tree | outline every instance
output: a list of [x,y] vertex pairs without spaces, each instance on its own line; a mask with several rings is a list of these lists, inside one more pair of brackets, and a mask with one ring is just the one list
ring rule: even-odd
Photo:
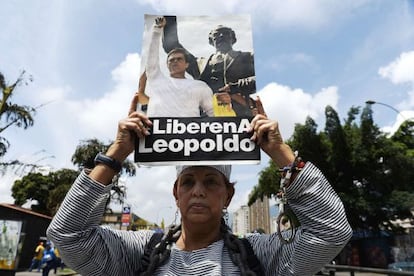
[[20,180],[15,181],[12,187],[12,195],[15,200],[15,204],[22,206],[24,204],[29,200],[37,201],[37,203],[32,204],[31,209],[40,213],[48,215],[52,215],[56,212],[68,190],[78,175],[78,171],[67,169],[64,169],[44,175],[40,173],[29,173]]
[[[71,159],[73,164],[77,166],[80,170],[85,168],[87,169],[91,169],[95,166],[94,161],[95,156],[100,152],[106,152],[109,147],[111,143],[105,144],[95,138],[93,139],[83,140],[77,147]],[[119,184],[119,175],[113,179],[113,186],[111,190],[111,196],[108,198],[107,205],[108,206],[111,200],[117,201],[121,204],[123,203],[125,194],[125,187]],[[122,166],[123,168],[120,174],[124,173],[130,176],[135,175],[136,169],[133,163],[127,159],[123,162]]]
[[[305,160],[312,160],[316,164],[322,169],[328,168],[327,155],[329,150],[326,141],[326,137],[322,134],[317,132],[317,125],[313,119],[308,116],[304,125],[296,124],[292,138],[287,141],[287,142],[294,150],[298,151],[299,155]],[[304,136],[307,139],[303,139]]]
[[[414,187],[413,183],[414,175],[414,131],[413,122],[405,122],[392,137],[388,137],[380,131],[373,121],[372,111],[369,106],[363,108],[358,123],[357,119],[360,112],[360,107],[352,107],[348,113],[348,116],[342,125],[336,112],[332,107],[328,106],[325,111],[326,123],[323,131],[317,132],[317,126],[311,118],[307,118],[304,125],[296,125],[292,138],[287,141],[294,150],[298,150],[304,160],[310,160],[321,169],[343,201],[348,218],[353,228],[358,229],[372,230],[377,233],[381,230],[401,231],[391,220],[411,217],[410,209],[414,206]],[[271,164],[260,173],[259,183],[254,187],[249,199],[249,203],[254,201],[263,194],[272,195],[276,194],[278,189],[268,184],[278,182],[279,176],[277,169]]]
[[[100,152],[106,152],[112,142],[106,144],[102,142],[95,138],[92,139],[82,140],[76,149],[74,154],[72,156],[71,160],[74,165],[78,167],[79,170],[86,168],[87,169],[92,169],[95,165],[94,160],[96,155]],[[125,173],[130,176],[135,175],[136,169],[133,163],[127,159],[123,162],[122,166],[123,168],[121,173]]]
[[[25,129],[34,125],[34,116],[38,108],[44,105],[43,104],[39,106],[35,107],[24,105],[19,105],[11,101],[12,97],[16,93],[15,89],[22,84],[26,85],[30,82],[33,81],[32,76],[26,76],[26,72],[22,71],[16,81],[12,84],[8,84],[5,79],[3,74],[0,71],[0,88],[2,93],[2,97],[0,100],[0,134],[7,129],[12,126]],[[0,174],[4,174],[8,168],[16,169],[15,173],[29,170],[32,173],[40,164],[23,162],[19,160],[9,160],[0,162]],[[4,136],[0,136],[0,158],[5,155],[10,145],[9,141]]]
[[276,168],[275,163],[270,160],[268,166],[259,173],[259,181],[260,185],[255,186],[249,196],[248,206],[251,206],[259,197],[262,201],[265,195],[269,198],[275,195],[275,191],[278,191],[280,183],[280,177],[278,173],[276,173],[278,168]]
[[[88,139],[90,140],[81,141],[72,157],[73,164],[77,166],[79,170],[63,169],[45,175],[40,173],[32,172],[26,175],[20,180],[15,181],[12,187],[12,195],[15,200],[15,204],[20,205],[24,204],[29,200],[34,200],[38,202],[31,206],[32,210],[49,215],[53,215],[57,210],[77,176],[79,175],[79,171],[83,169],[92,169],[94,166],[94,158],[98,152],[105,152],[110,144],[105,144],[96,139]],[[123,170],[113,180],[114,184],[111,191],[111,195],[107,201],[107,205],[114,200],[122,204],[125,196],[125,187],[118,184],[120,174],[125,173],[130,176],[135,175],[136,170],[134,165],[131,161],[127,160],[123,164]]]
[[[16,87],[22,84],[28,84],[28,81],[32,81],[32,77],[30,75],[28,79],[25,78],[25,71],[23,71],[15,82],[10,85],[7,84],[5,80],[4,76],[0,71],[0,88],[2,92],[2,97],[0,101],[0,133],[12,126],[21,127],[25,129],[34,125],[34,121],[33,117],[36,111],[36,108],[24,105],[20,105],[11,102],[11,99],[14,94]],[[5,155],[10,145],[9,141],[4,137],[0,136],[0,157]]]

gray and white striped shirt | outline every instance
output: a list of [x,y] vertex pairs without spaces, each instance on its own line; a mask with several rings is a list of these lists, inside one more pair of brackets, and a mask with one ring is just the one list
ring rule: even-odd
[[[254,235],[247,237],[254,251],[264,268],[266,275],[298,275],[302,276],[313,275],[325,264],[329,262],[336,256],[349,240],[352,234],[352,230],[347,221],[342,203],[339,198],[320,171],[308,161],[304,168],[287,190],[287,196],[290,206],[297,216],[301,224],[293,242],[289,244],[281,244],[277,234]],[[124,231],[107,228],[99,225],[103,215],[106,200],[111,187],[102,185],[90,179],[86,173],[82,172],[68,193],[58,212],[52,221],[47,231],[47,235],[58,248],[65,263],[82,275],[92,275],[125,276],[132,275],[140,268],[140,259],[143,254],[144,248],[153,233],[152,231]],[[240,275],[239,268],[232,263],[229,253],[221,239],[205,248],[189,252],[173,247],[169,261],[157,269],[155,275]]]

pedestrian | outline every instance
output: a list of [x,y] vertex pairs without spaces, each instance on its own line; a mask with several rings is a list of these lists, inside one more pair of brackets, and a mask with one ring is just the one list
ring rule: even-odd
[[54,250],[54,252],[56,259],[55,263],[53,269],[54,267],[54,274],[57,274],[57,269],[59,266],[62,271],[64,268],[64,264],[60,256],[60,254],[58,248],[55,247]]
[[56,257],[50,241],[48,241],[47,243],[46,241],[44,252],[43,250],[42,265],[42,276],[47,276],[49,275],[49,271],[54,268],[56,261]]
[[[342,203],[320,170],[309,161],[300,171],[295,171],[295,156],[290,147],[283,141],[276,121],[270,120],[262,111],[251,120],[251,140],[256,142],[278,167],[292,166],[293,175],[286,185],[286,197],[292,209],[296,214],[301,224],[293,241],[289,243],[281,241],[277,233],[251,235],[246,238],[247,244],[232,234],[224,222],[223,213],[231,202],[235,189],[235,183],[231,181],[231,165],[199,166],[195,163],[187,166],[177,166],[176,180],[173,186],[173,195],[176,201],[177,209],[181,214],[180,224],[171,228],[156,246],[150,246],[154,231],[147,230],[131,231],[114,230],[100,226],[113,177],[119,172],[120,164],[133,152],[135,136],[142,137],[148,134],[147,128],[152,124],[149,118],[144,114],[134,111],[136,107],[132,103],[129,116],[118,123],[118,131],[115,141],[106,152],[106,157],[97,159],[96,167],[90,171],[82,171],[70,190],[47,230],[47,235],[59,249],[62,257],[67,265],[82,275],[270,275],[313,275],[334,258],[346,244],[352,235],[352,231],[347,220]],[[137,185],[154,185],[154,183],[137,183]],[[255,266],[251,266],[254,260]]]
[[40,241],[36,247],[35,250],[34,256],[32,260],[31,264],[28,271],[31,271],[36,268],[39,273],[41,268],[41,263],[43,255],[44,247],[44,243]]

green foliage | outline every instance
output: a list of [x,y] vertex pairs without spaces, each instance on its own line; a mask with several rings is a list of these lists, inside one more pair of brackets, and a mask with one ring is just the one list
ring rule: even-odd
[[[106,144],[102,142],[95,138],[81,141],[77,147],[74,154],[72,156],[71,160],[73,164],[77,166],[80,170],[85,168],[87,169],[91,169],[95,167],[94,160],[95,156],[100,152],[106,152],[109,147],[111,143]],[[130,176],[135,175],[136,169],[133,163],[126,159],[122,165],[123,169],[121,173],[125,173]]]
[[[319,132],[316,124],[311,118],[307,118],[305,124],[297,124],[291,139],[287,142],[294,150],[298,150],[302,159],[311,161],[320,168],[343,201],[349,221],[354,229],[386,230],[399,231],[392,225],[391,220],[409,218],[414,205],[414,122],[410,121],[404,122],[392,137],[387,137],[373,122],[372,111],[368,105],[362,110],[358,107],[352,107],[342,125],[337,113],[332,107],[327,106],[325,111],[326,121],[324,130]],[[259,182],[253,189],[249,199],[249,205],[264,195],[273,196],[277,193],[280,179],[279,174],[272,161],[260,174]],[[360,121],[356,120],[360,113]]]
[[[304,125],[296,124],[295,126],[294,133],[292,139],[286,142],[294,149],[298,151],[303,160],[314,160],[315,163],[319,164],[322,168],[326,168],[327,158],[328,146],[325,141],[326,137],[322,134],[317,134],[317,125],[312,118],[308,117],[306,120]],[[306,139],[302,139],[302,137],[306,137]]]
[[[23,71],[18,78],[13,84],[9,85],[6,82],[3,74],[0,71],[0,88],[2,92],[2,97],[0,100],[0,134],[5,130],[11,126],[15,126],[19,128],[27,129],[29,127],[33,126],[34,122],[33,116],[37,110],[32,107],[24,105],[19,105],[10,101],[14,93],[16,87],[22,84],[28,84],[28,81],[32,81],[31,75],[27,80],[25,77],[25,71]],[[5,155],[10,145],[6,138],[0,136],[0,157]]]
[[251,200],[249,200],[248,205],[250,206],[254,203],[256,199],[261,198],[259,199],[263,200],[264,196],[268,196],[270,198],[278,188],[279,187],[280,179],[279,174],[274,173],[277,169],[272,161],[270,161],[268,167],[262,170],[259,175],[259,183],[262,183],[262,185],[255,187],[252,192],[250,196]]
[[141,218],[137,218],[139,219],[134,220],[130,226],[130,229],[136,230],[145,229],[149,229],[147,228],[154,225],[151,224],[147,221]]
[[90,139],[81,141],[77,147],[74,154],[73,154],[71,159],[73,164],[77,166],[80,169],[86,168],[91,169],[95,167],[94,160],[95,156],[100,152],[106,152],[110,144],[105,144],[98,140],[99,139],[93,138],[95,139]]
[[15,204],[22,206],[24,204],[29,200],[36,200],[38,204],[33,204],[31,207],[32,210],[48,215],[52,215],[56,212],[58,207],[77,176],[79,172],[69,169],[63,169],[58,171],[49,173],[48,175],[43,175],[39,173],[30,173],[14,183],[12,187],[12,195],[15,200]]
[[[78,171],[69,169],[64,169],[44,175],[39,173],[32,172],[23,177],[22,179],[15,182],[12,188],[12,195],[15,200],[15,204],[19,205],[23,205],[29,200],[36,200],[38,204],[32,204],[31,209],[47,215],[52,215],[57,211],[67,192],[78,175],[80,170],[85,168],[91,170],[94,166],[94,158],[98,152],[104,152],[108,149],[109,145],[103,143],[96,139],[81,141],[72,157],[72,162],[78,166]],[[114,184],[111,191],[111,195],[108,200],[107,205],[112,201],[117,201],[123,203],[126,188],[118,183],[119,175],[113,178]],[[123,164],[123,169],[120,174],[125,173],[129,175],[135,175],[136,170],[134,165],[131,161],[127,160]]]
[[[100,152],[106,152],[110,145],[111,144],[105,144],[97,139],[95,138],[81,141],[77,147],[71,159],[73,164],[77,166],[80,170],[85,168],[87,169],[91,169],[95,167],[94,160],[95,156]],[[121,204],[124,202],[125,192],[125,187],[119,184],[119,175],[113,179],[113,184],[111,191],[111,195],[108,199],[107,204],[107,208],[111,201],[116,201]],[[136,175],[136,170],[135,166],[132,162],[127,159],[123,162],[122,167],[123,168],[120,174],[124,173],[130,176]]]

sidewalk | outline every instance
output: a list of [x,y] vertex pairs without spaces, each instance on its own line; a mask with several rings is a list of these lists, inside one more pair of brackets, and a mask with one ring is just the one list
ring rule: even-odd
[[[388,275],[390,274],[376,273],[360,272],[354,272],[354,275],[357,276],[381,276]],[[349,272],[337,272],[336,271],[335,276],[349,276],[352,274]]]
[[[17,272],[16,271],[15,276],[41,276],[42,274],[42,272],[38,272],[35,270],[34,270],[30,272],[28,271]],[[72,275],[74,274],[67,274],[63,273],[59,270],[57,271],[57,275],[56,273],[55,275],[53,270],[49,272],[49,276],[55,276]],[[81,275],[77,274],[75,275],[79,276]]]
[[[29,271],[17,272],[14,274],[17,276],[33,276],[42,275],[42,273],[40,272],[36,272],[38,271],[34,270],[30,272]],[[51,275],[55,275],[53,273],[53,271]]]

